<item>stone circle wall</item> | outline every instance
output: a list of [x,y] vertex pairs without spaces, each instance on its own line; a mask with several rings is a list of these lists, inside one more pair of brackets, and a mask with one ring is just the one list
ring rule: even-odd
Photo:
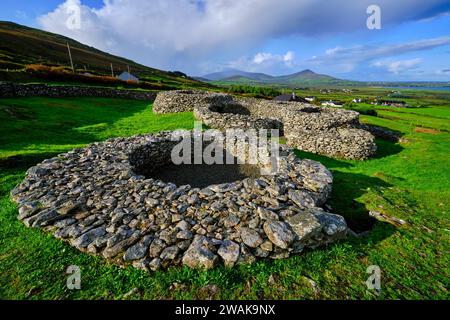
[[51,86],[44,84],[31,84],[9,83],[0,83],[0,98],[22,97],[39,96],[58,98],[71,97],[93,97],[116,98],[122,98],[147,101],[154,101],[157,93],[149,91],[126,90],[122,90],[110,88],[74,86],[70,85],[64,86]]
[[[236,112],[239,108],[233,108],[233,104],[226,104],[214,105],[206,103],[198,105],[194,108],[194,115],[197,119],[201,119],[204,124],[213,128],[224,130],[228,128],[243,129],[282,129],[283,126],[281,122],[276,119],[265,118],[252,115],[249,110],[249,114],[240,114]],[[231,110],[227,110],[229,106]],[[219,109],[223,109],[220,112]]]
[[251,263],[261,258],[281,259],[299,253],[306,248],[314,248],[344,237],[348,230],[344,217],[327,212],[321,207],[330,195],[332,184],[332,175],[324,166],[317,162],[297,158],[291,149],[281,145],[278,175],[246,179],[232,183],[211,186],[201,189],[184,186],[136,175],[137,167],[144,165],[154,165],[156,170],[167,161],[169,152],[177,141],[168,131],[157,134],[112,139],[69,152],[44,161],[28,170],[24,181],[10,192],[12,197],[19,207],[19,218],[27,226],[40,228],[69,243],[80,250],[104,257],[113,263],[123,266],[132,265],[138,268],[155,270],[173,265],[184,265],[195,268],[211,268],[220,263],[230,266],[241,263]]
[[173,91],[159,92],[153,104],[153,111],[156,113],[171,113],[180,112],[193,111],[196,106],[201,105],[205,103],[212,104],[232,102],[232,97],[228,95],[202,91],[188,90],[179,90]]
[[[359,123],[359,113],[348,110],[322,107],[296,102],[282,102],[248,98],[238,98],[227,95],[203,92],[190,91],[188,95],[183,92],[172,91],[167,93],[159,93],[155,102],[158,112],[166,113],[184,111],[193,111],[196,118],[203,121],[207,125],[222,130],[230,128],[280,129],[287,139],[287,145],[306,151],[337,158],[364,160],[369,158],[376,153],[375,137]],[[232,112],[241,109],[248,111],[243,114],[239,112]],[[171,97],[170,101],[167,97]]]
[[325,155],[342,159],[362,160],[367,159],[376,152],[375,138],[370,132],[353,128],[339,127],[321,131],[303,130],[287,131],[286,136],[288,145],[296,147],[304,151]]

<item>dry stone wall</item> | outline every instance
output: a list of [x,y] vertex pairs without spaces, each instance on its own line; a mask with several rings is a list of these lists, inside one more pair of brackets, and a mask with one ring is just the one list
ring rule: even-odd
[[[163,166],[169,159],[169,152],[177,141],[169,131],[157,134],[113,139],[68,152],[47,160],[29,169],[23,182],[11,191],[11,196],[19,207],[19,218],[25,225],[43,230],[50,233],[82,251],[101,256],[118,265],[132,265],[138,268],[155,270],[173,265],[184,265],[194,268],[211,268],[221,263],[229,267],[242,263],[251,263],[263,258],[278,259],[302,252],[305,248],[315,248],[345,237],[348,231],[344,217],[325,211],[322,207],[330,194],[332,185],[332,174],[318,162],[298,159],[290,148],[280,146],[279,170],[276,175],[250,178],[230,183],[209,186],[202,189],[193,188],[189,185],[178,186],[170,182],[144,177],[136,173],[140,166],[154,166],[154,170],[163,170]],[[233,149],[229,152],[240,152]]]
[[188,90],[179,90],[177,91],[167,91],[158,93],[153,105],[153,111],[156,113],[171,113],[193,111],[195,107],[205,103],[214,105],[223,103],[232,102],[232,96],[227,95],[202,91]]
[[287,139],[287,144],[298,149],[331,157],[362,160],[370,158],[376,153],[375,137],[359,123],[359,113],[347,110],[322,107],[296,102],[281,102],[247,98],[237,98],[227,95],[213,93],[190,91],[188,95],[184,92],[173,91],[169,93],[159,93],[154,105],[155,112],[166,113],[184,111],[193,111],[196,118],[203,121],[208,126],[222,130],[230,128],[280,129]]
[[[194,114],[196,118],[201,120],[205,124],[210,127],[224,130],[228,128],[243,129],[282,129],[283,125],[279,120],[254,116],[250,112],[247,114],[239,114],[237,108],[233,108],[233,104],[212,105],[207,103],[194,107]],[[232,110],[227,110],[229,106]]]
[[51,86],[44,84],[30,84],[8,83],[0,83],[0,97],[4,98],[19,97],[24,97],[39,96],[56,98],[73,97],[93,97],[116,98],[124,98],[128,99],[148,101],[152,102],[156,97],[157,92],[130,90],[122,90],[110,88],[95,87],[73,86],[69,85],[65,86]]

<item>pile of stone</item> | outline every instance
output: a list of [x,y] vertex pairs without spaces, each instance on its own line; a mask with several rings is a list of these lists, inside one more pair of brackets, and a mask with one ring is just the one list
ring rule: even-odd
[[369,158],[376,153],[375,137],[359,123],[359,113],[354,111],[332,108],[320,107],[309,104],[297,102],[284,102],[247,98],[238,98],[227,95],[197,91],[172,91],[158,94],[154,104],[154,111],[160,113],[167,113],[185,111],[193,111],[196,118],[202,121],[208,126],[222,130],[229,128],[256,129],[280,129],[287,139],[287,144],[301,150],[337,158],[364,160]]
[[179,142],[169,131],[157,134],[113,139],[72,151],[44,161],[28,170],[24,181],[10,192],[12,197],[19,207],[19,219],[27,226],[40,228],[69,243],[80,250],[104,257],[113,263],[123,266],[132,265],[139,268],[155,270],[173,265],[184,265],[195,268],[211,268],[218,264],[230,266],[241,263],[250,263],[263,258],[278,259],[299,253],[306,248],[315,248],[344,237],[348,230],[344,217],[324,211],[322,207],[330,194],[332,185],[332,175],[324,166],[316,162],[297,158],[291,149],[281,146],[277,174],[200,188],[193,188],[189,185],[178,186],[168,181],[162,181],[137,174],[141,166],[152,166],[156,170],[163,170],[173,146]]

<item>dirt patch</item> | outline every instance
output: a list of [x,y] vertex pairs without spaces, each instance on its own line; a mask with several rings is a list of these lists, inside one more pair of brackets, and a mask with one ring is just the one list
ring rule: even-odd
[[440,133],[440,131],[433,129],[429,128],[417,127],[414,130],[415,132],[420,133],[434,134],[435,135]]
[[258,166],[245,164],[214,164],[210,165],[204,164],[184,164],[178,165],[172,164],[168,164],[155,171],[143,175],[147,177],[161,180],[164,182],[172,182],[179,186],[188,184],[195,188],[203,188],[212,185],[225,183],[229,183],[248,178],[256,178],[261,176],[260,168]]

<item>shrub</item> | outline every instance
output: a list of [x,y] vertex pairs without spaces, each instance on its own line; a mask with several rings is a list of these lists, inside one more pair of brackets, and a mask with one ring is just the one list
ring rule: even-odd
[[378,115],[376,110],[371,106],[369,105],[364,105],[358,104],[351,102],[349,102],[344,104],[344,108],[349,110],[353,110],[359,112],[360,114],[372,116],[376,116]]
[[274,97],[280,95],[281,93],[280,91],[269,87],[258,87],[243,85],[233,85],[227,88],[227,92],[233,93],[250,94],[257,97]]

